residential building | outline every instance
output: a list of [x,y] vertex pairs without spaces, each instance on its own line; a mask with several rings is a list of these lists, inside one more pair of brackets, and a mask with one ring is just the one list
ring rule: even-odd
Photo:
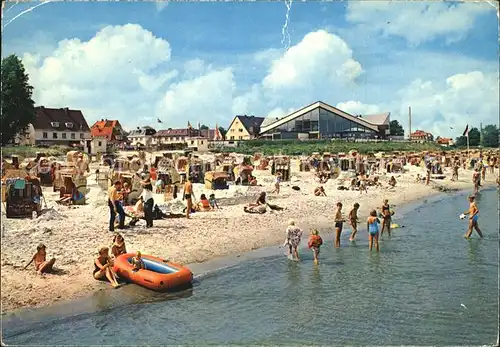
[[68,108],[49,108],[42,106],[35,107],[35,120],[33,124],[28,124],[27,133],[19,136],[19,143],[26,145],[57,145],[80,146],[82,140],[86,139],[91,137],[91,131],[81,111],[79,110],[72,110]]
[[91,128],[92,137],[102,137],[102,136],[106,137],[108,143],[117,143],[124,142],[126,139],[125,132],[118,120],[101,119],[101,120],[94,123]]
[[127,137],[130,142],[132,146],[145,147],[149,147],[153,145],[153,137],[156,133],[156,131],[153,127],[145,126],[143,127],[138,127],[130,132]]
[[444,147],[446,147],[454,145],[454,140],[451,138],[439,137],[438,136],[436,140],[437,144],[438,144]]
[[226,134],[226,140],[232,141],[249,140],[254,139],[258,137],[261,130],[261,126],[265,119],[264,117],[259,117],[243,115],[237,115],[231,122]]
[[82,141],[83,149],[87,154],[93,155],[102,154],[107,152],[108,136],[94,136],[90,139],[86,139]]
[[410,134],[410,139],[411,141],[420,142],[426,142],[433,141],[434,139],[433,135],[430,133],[426,132],[422,130],[416,130],[416,131]]
[[209,142],[214,141],[223,140],[218,129],[195,129],[191,127],[189,123],[187,128],[159,130],[153,137],[152,144],[163,149],[173,149],[196,148],[200,151],[204,151],[208,150]]
[[390,112],[383,113],[372,115],[353,115],[320,101],[318,101],[279,119],[273,118],[268,118],[261,124],[259,136],[270,139],[322,139],[343,138],[386,139],[390,134]]

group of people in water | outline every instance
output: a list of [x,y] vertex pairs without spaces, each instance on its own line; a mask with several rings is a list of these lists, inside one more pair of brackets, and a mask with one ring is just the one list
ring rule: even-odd
[[[387,199],[384,199],[380,210],[371,210],[366,222],[369,243],[368,245],[370,252],[374,245],[376,250],[379,253],[379,238],[386,230],[389,237],[391,234],[391,223],[394,212],[391,208]],[[342,212],[343,204],[338,201],[334,219],[335,236],[334,241],[334,248],[340,248],[340,240],[344,227],[344,223],[349,223],[352,232],[348,241],[355,241],[359,223],[358,212],[360,205],[359,203],[354,203],[346,218]],[[288,247],[287,255],[292,259],[300,260],[298,249],[303,233],[302,229],[297,226],[294,220],[290,220],[285,233],[285,241],[283,247]],[[312,250],[315,265],[319,263],[319,259],[320,247],[324,244],[317,229],[311,229],[307,247]]]

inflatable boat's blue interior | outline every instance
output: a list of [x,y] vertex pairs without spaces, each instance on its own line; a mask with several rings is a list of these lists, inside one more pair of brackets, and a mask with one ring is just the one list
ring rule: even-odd
[[[145,258],[142,258],[143,261],[145,265],[145,269],[148,270],[159,273],[165,274],[169,274],[173,273],[178,272],[178,269],[168,265],[166,262],[162,262],[149,259]],[[132,257],[128,258],[128,262],[132,264]]]

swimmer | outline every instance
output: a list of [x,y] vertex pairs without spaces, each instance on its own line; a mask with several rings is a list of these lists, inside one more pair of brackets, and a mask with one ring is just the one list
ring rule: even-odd
[[369,249],[371,252],[373,245],[373,243],[375,243],[376,251],[379,252],[379,244],[378,240],[379,234],[379,227],[380,221],[377,217],[377,213],[375,209],[370,212],[370,215],[367,219],[367,227],[369,242]]
[[475,202],[475,197],[470,195],[468,199],[470,204],[469,206],[469,210],[466,212],[464,212],[464,215],[469,215],[469,223],[468,230],[464,236],[466,239],[470,239],[472,232],[474,228],[481,238],[483,238],[482,232],[481,231],[478,225],[479,210]]
[[350,239],[349,237],[349,241],[354,241],[356,236],[357,230],[357,219],[358,221],[357,213],[360,206],[357,202],[353,206],[353,207],[349,213],[349,219],[352,229],[352,233]]

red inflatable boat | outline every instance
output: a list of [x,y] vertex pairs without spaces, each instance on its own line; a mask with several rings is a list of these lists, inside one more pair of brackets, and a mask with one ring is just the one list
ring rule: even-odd
[[187,268],[181,265],[157,257],[146,255],[141,255],[145,265],[145,269],[134,271],[134,267],[131,262],[135,254],[133,253],[119,255],[115,260],[113,268],[120,278],[124,278],[144,287],[157,291],[166,290],[190,284],[193,278],[192,272]]

